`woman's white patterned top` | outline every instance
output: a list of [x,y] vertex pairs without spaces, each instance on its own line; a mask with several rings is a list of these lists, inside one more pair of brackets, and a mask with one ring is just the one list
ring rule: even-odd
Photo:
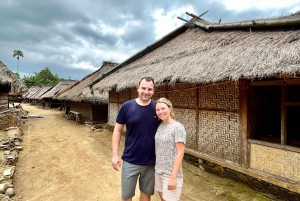
[[[165,124],[161,123],[158,128],[156,132],[155,139],[155,146],[156,158],[155,171],[158,173],[164,173],[168,175],[171,175],[175,158],[176,156],[176,143],[179,142],[186,144],[186,132],[184,126],[180,123],[176,121],[172,122],[174,123],[169,124]],[[179,177],[183,177],[182,167],[180,167],[180,171],[179,171],[177,176]]]

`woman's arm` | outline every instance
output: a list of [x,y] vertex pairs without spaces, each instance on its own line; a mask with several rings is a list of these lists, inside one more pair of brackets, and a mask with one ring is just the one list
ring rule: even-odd
[[184,154],[185,144],[181,142],[177,142],[179,143],[176,143],[176,149],[177,153],[175,159],[172,171],[169,182],[168,183],[168,190],[172,190],[176,188],[176,183],[177,175],[180,169],[180,165],[181,166]]

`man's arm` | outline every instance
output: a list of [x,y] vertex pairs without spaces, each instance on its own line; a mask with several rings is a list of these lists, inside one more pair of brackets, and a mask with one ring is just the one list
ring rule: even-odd
[[123,130],[124,125],[122,124],[116,123],[115,126],[112,139],[112,165],[114,169],[118,171],[120,166],[121,166],[121,159],[119,155],[119,147],[121,136],[121,134]]

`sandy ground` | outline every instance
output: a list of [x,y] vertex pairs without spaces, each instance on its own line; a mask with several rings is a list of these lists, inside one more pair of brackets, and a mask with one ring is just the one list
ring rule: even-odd
[[[24,133],[22,145],[23,149],[20,153],[13,181],[15,185],[16,196],[22,196],[21,200],[28,201],[118,201],[120,196],[120,173],[112,169],[111,162],[111,138],[112,134],[109,130],[98,131],[94,131],[88,126],[81,124],[76,125],[74,120],[67,120],[60,111],[52,110],[38,109],[37,107],[22,103],[23,109],[29,111],[29,114],[44,115],[46,118],[36,118],[21,120],[25,123],[22,129]],[[270,200],[240,183],[205,172],[185,161],[183,162],[184,178],[184,185],[181,200],[186,201],[205,201],[246,200],[257,201]],[[157,192],[152,198],[153,201],[160,201]],[[135,201],[139,200],[138,199],[138,190],[136,196],[132,199]],[[124,143],[124,138],[121,139],[121,149]]]

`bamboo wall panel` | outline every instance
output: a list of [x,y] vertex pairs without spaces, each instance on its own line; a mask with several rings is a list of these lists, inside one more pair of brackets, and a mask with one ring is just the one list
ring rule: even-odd
[[[220,111],[223,110],[239,110],[239,90],[237,82],[229,82],[225,83],[200,87],[199,92],[199,96],[200,108],[206,108],[209,110],[199,110],[199,134],[198,151],[218,158],[227,160],[231,161],[235,163],[239,163],[240,161],[239,155],[240,151],[239,132],[239,113],[230,111]],[[208,109],[215,109],[215,111],[211,111]]]
[[118,102],[118,93],[114,90],[113,90],[109,92],[109,101],[112,102]]
[[116,118],[119,110],[119,104],[117,103],[110,103],[109,106],[108,122],[108,124],[109,124],[114,126],[116,122]]
[[155,93],[152,97],[153,100],[157,100],[162,97],[166,97],[165,93]]
[[8,93],[0,93],[0,107],[3,106],[4,107],[8,107]]
[[230,112],[208,111],[200,111],[199,116],[199,142],[198,151],[202,153],[222,159],[231,161],[235,163],[239,163],[239,149],[240,151],[239,142],[239,117],[237,113]]
[[250,165],[251,168],[265,172],[298,182],[300,181],[300,153],[295,152],[261,145],[255,144],[251,144]]
[[184,108],[194,108],[197,106],[196,91],[197,89],[184,90],[180,90],[190,87],[193,87],[193,85],[183,84],[178,84],[179,86],[176,85],[176,90],[171,93],[168,93],[168,99],[172,102],[174,106],[176,106]]
[[230,109],[239,109],[239,105],[238,84],[235,82],[229,82],[224,84],[204,86],[200,88],[199,97],[200,95],[200,108],[209,108]]
[[[128,89],[127,90],[121,91],[119,94],[119,103],[123,103],[131,99],[131,96],[130,91],[132,90]],[[133,97],[134,98],[138,97],[137,96],[137,95]]]
[[176,118],[177,121],[183,124],[186,130],[187,135],[186,136],[186,143],[187,141],[186,147],[195,150],[197,150],[197,146],[196,129],[196,114],[195,110],[189,109],[183,109],[175,108],[174,111]]
[[[130,96],[131,96],[131,99],[137,98],[138,97],[138,93],[136,88],[132,88]],[[130,100],[130,99],[129,98],[129,100]]]
[[81,113],[81,114],[83,118],[88,120],[92,120],[93,116],[92,118],[92,112],[93,112],[92,108],[92,104],[88,103],[71,102],[69,103],[70,109],[71,111],[75,111]]

